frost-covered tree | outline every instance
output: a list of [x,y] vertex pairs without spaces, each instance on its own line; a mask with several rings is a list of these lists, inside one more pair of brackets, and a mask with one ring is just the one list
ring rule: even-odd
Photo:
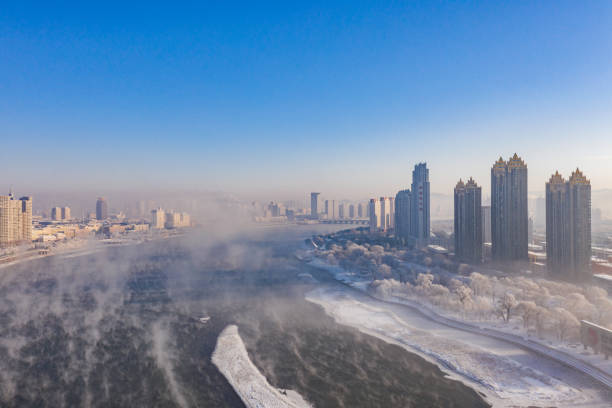
[[477,272],[473,272],[470,276],[470,287],[473,291],[475,296],[486,296],[490,295],[492,288],[491,281],[490,283],[490,278]]
[[434,277],[432,274],[428,273],[419,273],[417,277],[416,282],[417,286],[423,289],[427,289],[432,285]]
[[506,292],[503,296],[498,303],[498,313],[505,322],[509,321],[511,317],[511,311],[516,307],[517,303],[515,296],[511,292]]
[[528,328],[532,324],[536,325],[536,319],[539,312],[537,304],[533,301],[527,300],[529,301],[520,301],[516,307],[516,312],[522,317],[523,321],[523,327]]
[[562,341],[569,337],[569,338],[576,337],[579,330],[580,324],[578,320],[573,314],[566,310],[560,307],[557,307],[552,310],[552,317],[557,334],[558,340]]
[[386,264],[380,264],[382,265],[378,265],[377,270],[378,277],[381,278],[385,279],[386,278],[390,278],[392,275],[392,270],[390,266]]
[[456,288],[454,292],[457,295],[458,299],[464,310],[470,308],[473,302],[473,301],[472,297],[473,293],[472,289],[464,285],[461,285],[457,287]]
[[585,296],[580,293],[575,292],[570,294],[565,298],[564,307],[567,311],[571,312],[578,320],[592,320],[596,319],[597,314],[597,310],[595,306],[588,301]]

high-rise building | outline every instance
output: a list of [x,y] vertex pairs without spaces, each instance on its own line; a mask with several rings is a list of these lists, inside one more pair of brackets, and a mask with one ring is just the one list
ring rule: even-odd
[[21,230],[22,238],[23,242],[27,243],[31,243],[32,239],[32,198],[29,196],[25,196],[18,199],[21,203],[21,219],[22,225]]
[[482,235],[482,210],[481,189],[471,177],[466,184],[460,179],[454,190],[454,223],[455,255],[460,260],[472,263],[480,263],[482,260],[482,250],[483,246]]
[[400,190],[396,195],[395,200],[395,236],[405,242],[410,242],[411,232],[411,201],[412,197],[410,189]]
[[483,242],[491,242],[491,206],[482,206],[482,230],[483,230],[482,234]]
[[51,210],[51,219],[54,221],[58,221],[62,219],[62,211],[60,207],[53,207]]
[[338,218],[340,219],[344,219],[345,217],[345,213],[344,209],[345,207],[343,203],[340,203],[338,206]]
[[359,203],[357,209],[357,214],[358,218],[363,218],[364,214],[363,208],[363,204],[361,203]]
[[166,212],[165,218],[166,222],[165,223],[165,227],[169,229],[177,228],[181,226],[181,213],[176,212],[172,211],[168,211],[170,212]]
[[62,221],[63,220],[70,220],[71,218],[71,211],[70,207],[64,206],[66,207],[62,207],[61,212]]
[[271,201],[268,205],[267,208],[267,215],[273,217],[279,217],[281,214],[281,208],[279,204]]
[[6,247],[31,242],[32,238],[32,201],[31,197],[22,197],[17,200],[11,192],[6,196],[0,196],[0,247]]
[[320,193],[316,192],[311,192],[311,218],[313,219],[317,219],[319,218],[318,207],[319,197]]
[[381,215],[380,206],[380,200],[373,198],[369,202],[369,212],[368,210],[369,215],[370,223],[369,221],[370,232],[380,231],[380,213]]
[[516,154],[506,162],[500,157],[491,170],[491,210],[492,254],[493,259],[497,261],[518,261],[527,260],[528,242],[528,204],[527,181],[527,167],[523,160]]
[[412,184],[411,188],[412,192],[411,209],[412,214],[411,219],[411,235],[420,246],[428,243],[430,235],[430,192],[429,171],[425,163],[418,163],[414,168],[412,175]]
[[388,229],[393,229],[395,226],[395,198],[393,197],[388,197],[390,210],[388,222]]
[[151,228],[156,229],[162,229],[165,227],[165,223],[166,219],[164,210],[162,208],[153,209],[151,213],[152,217]]
[[324,204],[325,206],[325,214],[326,218],[330,218],[329,205],[329,200],[325,200]]
[[380,197],[380,219],[379,224],[381,230],[386,231],[394,227],[392,223],[394,219],[394,214],[393,199],[389,197]]
[[591,189],[590,182],[577,168],[567,182],[557,171],[546,184],[546,233],[547,265],[549,272],[577,280],[584,279],[590,275],[591,246]]
[[350,204],[349,207],[349,218],[351,219],[355,218],[355,206],[354,204]]
[[96,205],[96,219],[99,220],[104,220],[108,218],[108,204],[105,198],[100,196],[97,200]]

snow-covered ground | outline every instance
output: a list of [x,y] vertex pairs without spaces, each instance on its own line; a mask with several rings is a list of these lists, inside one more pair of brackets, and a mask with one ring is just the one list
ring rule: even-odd
[[228,325],[221,333],[217,341],[216,347],[212,356],[212,360],[231,385],[247,407],[252,408],[304,408],[312,406],[298,393],[291,390],[279,390],[271,386],[251,361],[243,342],[238,332],[238,327],[234,325]]
[[307,300],[320,305],[339,323],[354,327],[363,332],[401,346],[412,352],[416,352],[430,361],[437,363],[445,372],[484,393],[495,406],[608,406],[607,395],[591,381],[579,373],[556,362],[505,342],[456,329],[440,324],[408,308],[379,301],[356,290],[339,285],[333,285],[315,289],[307,294]]
[[[509,327],[492,322],[474,321],[462,318],[458,318],[458,314],[450,314],[431,305],[424,305],[415,300],[391,296],[382,300],[406,305],[410,307],[417,308],[432,319],[459,328],[509,341],[563,362],[595,378],[612,390],[612,360],[605,360],[601,354],[595,354],[590,350],[585,351],[580,347],[552,341],[545,342],[535,337],[527,335],[516,324]],[[324,269],[333,274],[336,279],[354,288],[367,292],[370,280],[353,272],[348,271],[337,265],[331,265],[321,258],[316,258],[309,262],[313,266]],[[371,297],[377,295],[370,293]]]

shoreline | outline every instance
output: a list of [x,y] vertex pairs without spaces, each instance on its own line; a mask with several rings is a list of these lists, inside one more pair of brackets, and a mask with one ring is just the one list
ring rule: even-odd
[[[475,336],[483,340],[498,342],[507,346],[523,350],[523,353],[533,353],[539,358],[554,364],[560,364],[568,369],[571,377],[580,376],[598,386],[602,392],[610,392],[611,389],[606,382],[606,378],[597,375],[598,371],[590,370],[587,364],[578,361],[574,365],[571,356],[564,358],[557,355],[563,353],[553,349],[547,350],[538,350],[536,344],[525,344],[515,341],[505,333],[497,334],[489,329],[474,327],[439,315],[435,312],[413,302],[401,302],[391,299],[383,299],[373,295],[367,291],[364,282],[344,281],[338,274],[347,272],[337,270],[341,267],[333,265],[327,265],[322,259],[316,258],[309,262],[303,262],[307,265],[328,272],[340,287],[350,291],[347,299],[356,299],[361,296],[383,305],[388,305],[390,309],[382,308],[388,312],[402,310],[423,320],[438,326],[446,327],[450,331],[457,331],[464,334],[468,337]],[[496,406],[504,400],[494,389],[489,388],[465,373],[458,371],[451,358],[450,365],[447,358],[441,358],[435,353],[428,355],[429,350],[422,350],[418,347],[404,343],[390,336],[376,332],[367,327],[360,327],[355,323],[339,321],[333,314],[328,313],[327,308],[320,304],[328,314],[342,324],[346,324],[366,333],[401,346],[435,364],[445,373],[452,372],[451,378],[459,380],[476,391],[486,395],[488,402],[492,402]],[[585,387],[585,396],[591,396],[596,389],[589,389]],[[554,380],[559,380],[554,372],[549,371],[547,376]],[[560,401],[555,403],[565,406],[569,405]],[[537,404],[551,405],[551,404],[542,402]],[[600,403],[594,406],[607,405]],[[529,368],[531,366],[527,365],[523,367]],[[355,292],[355,296],[349,294]],[[317,289],[308,293],[309,295]]]
[[[420,357],[429,363],[434,365],[442,371],[445,377],[459,382],[466,386],[475,390],[488,403],[493,407],[503,404],[504,400],[497,395],[494,390],[490,389],[474,379],[455,370],[443,361],[423,351],[423,350],[407,344],[391,337],[371,329],[345,322],[340,319],[332,312],[330,312],[324,303],[311,296],[321,289],[320,287],[307,292],[305,295],[306,300],[323,308],[326,314],[334,319],[337,324],[345,325],[352,327],[365,334],[375,337],[388,343],[396,345]],[[395,316],[396,319],[401,320],[399,317]]]
[[[398,300],[380,298],[370,293],[359,285],[353,285],[338,279],[333,270],[340,267],[333,265],[329,265],[318,257],[306,264],[326,270],[341,284],[358,291],[371,298],[382,302],[409,308],[430,320],[449,327],[506,342],[539,355],[553,360],[588,376],[612,392],[612,376],[600,369],[561,350],[555,349],[533,340],[527,340],[517,335],[505,332],[492,328],[484,328],[449,317],[444,316],[424,305],[406,299]],[[342,269],[344,273],[349,272]]]
[[77,248],[64,248],[54,251],[50,251],[46,254],[41,254],[19,258],[19,255],[16,260],[0,264],[0,270],[32,261],[43,259],[56,256],[62,256],[65,258],[74,258],[91,254],[103,251],[105,249],[115,247],[124,247],[140,245],[151,242],[184,236],[184,234],[159,237],[146,237],[150,239],[132,240],[127,240],[118,242],[114,242],[102,240],[84,240],[84,245]]

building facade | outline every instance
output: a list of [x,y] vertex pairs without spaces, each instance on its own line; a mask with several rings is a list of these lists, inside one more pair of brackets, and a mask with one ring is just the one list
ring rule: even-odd
[[369,224],[370,232],[375,232],[380,230],[380,201],[372,197],[369,202]]
[[491,170],[491,224],[492,256],[494,261],[522,261],[528,259],[528,201],[527,178],[527,167],[523,160],[516,154],[506,162],[500,157]]
[[466,262],[475,263],[480,263],[482,260],[483,241],[482,236],[482,214],[481,189],[471,177],[466,184],[460,179],[454,190],[454,230],[455,254],[458,259]]
[[108,218],[108,204],[105,198],[100,196],[97,200],[96,205],[96,219],[99,220],[104,220]]
[[54,221],[58,221],[62,220],[62,209],[59,207],[53,207],[51,210],[51,219]]
[[420,163],[415,166],[412,175],[412,183],[411,188],[412,192],[411,209],[411,235],[417,244],[424,245],[428,243],[430,235],[430,194],[429,171],[425,163]]
[[395,236],[405,243],[410,242],[411,232],[411,201],[412,197],[410,189],[406,189],[398,192],[395,198]]
[[581,280],[591,275],[591,192],[590,181],[577,169],[567,181],[557,172],[552,176],[546,184],[546,237],[547,267],[549,272],[576,280]]
[[14,194],[10,193],[6,196],[0,196],[0,247],[7,247],[25,243],[30,243],[32,240],[32,201],[31,197],[23,197],[19,199],[15,199]]
[[162,208],[158,208],[153,210],[152,209],[151,216],[152,214],[151,228],[156,229],[161,229],[165,228],[165,213],[163,209]]
[[311,218],[314,219],[318,219],[319,217],[318,206],[319,208],[319,197],[320,193],[316,192],[311,192]]

